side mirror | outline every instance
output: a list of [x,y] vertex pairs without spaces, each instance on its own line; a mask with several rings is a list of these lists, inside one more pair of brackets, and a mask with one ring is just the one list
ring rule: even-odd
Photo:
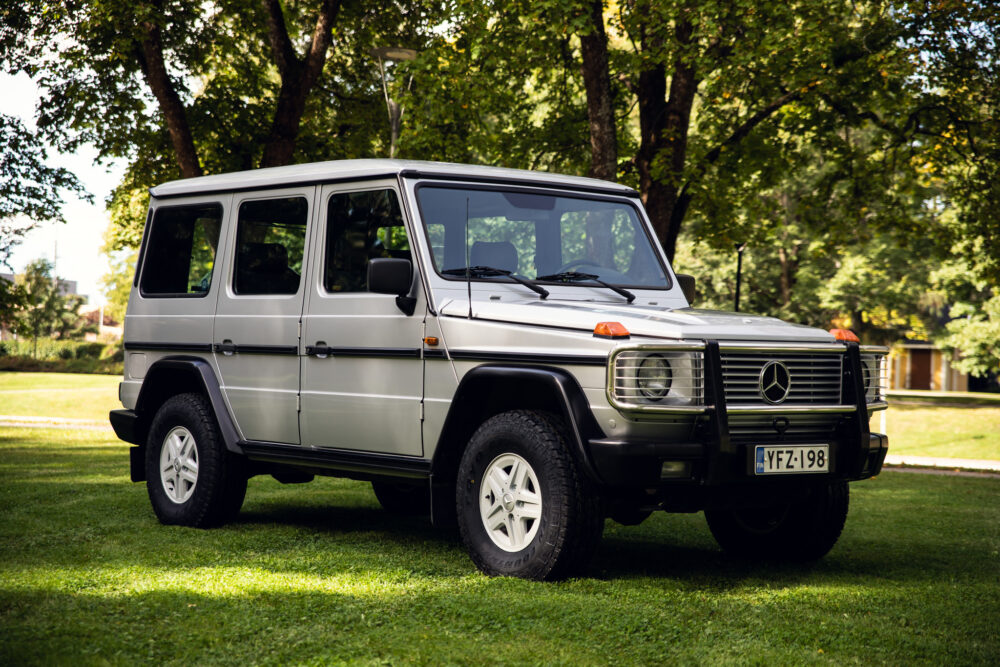
[[685,297],[689,304],[693,304],[695,298],[696,286],[696,282],[695,277],[687,274],[678,274],[676,276],[678,283]]
[[407,315],[412,315],[416,305],[416,299],[408,296],[412,282],[412,263],[409,259],[389,258],[375,258],[370,260],[368,264],[367,279],[369,292],[385,294],[396,294],[396,305]]

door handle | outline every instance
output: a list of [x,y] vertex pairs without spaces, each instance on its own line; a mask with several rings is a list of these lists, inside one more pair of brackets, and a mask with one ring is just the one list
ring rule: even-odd
[[323,359],[332,355],[333,348],[329,347],[324,341],[317,341],[315,345],[310,346],[306,346],[306,354],[309,356],[315,356],[318,358]]
[[237,345],[233,341],[229,339],[225,339],[221,344],[215,344],[214,348],[216,352],[222,352],[224,355],[229,356],[233,355],[237,350]]

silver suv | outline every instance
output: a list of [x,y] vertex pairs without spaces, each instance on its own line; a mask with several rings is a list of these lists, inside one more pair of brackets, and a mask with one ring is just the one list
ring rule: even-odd
[[691,309],[694,279],[672,273],[634,190],[608,182],[524,171],[424,162],[365,160],[309,164],[169,182],[154,188],[126,320],[123,407],[109,415],[118,437],[137,446],[131,449],[131,480],[146,481],[153,508],[163,523],[202,527],[222,524],[240,511],[249,477],[266,473],[288,484],[327,474],[368,480],[387,511],[428,514],[436,524],[456,524],[474,563],[487,574],[549,579],[581,573],[597,547],[606,517],[634,525],[656,510],[705,513],[712,532],[726,551],[753,557],[812,559],[826,555],[840,536],[848,510],[848,483],[880,472],[888,438],[868,431],[871,412],[887,407],[881,392],[885,348],[861,347],[850,332],[830,333],[765,317]]

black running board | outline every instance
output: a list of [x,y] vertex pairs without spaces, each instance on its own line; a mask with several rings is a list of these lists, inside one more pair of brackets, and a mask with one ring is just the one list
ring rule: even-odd
[[247,457],[255,461],[275,463],[307,468],[315,468],[382,476],[421,478],[429,478],[431,471],[431,461],[423,458],[388,454],[373,453],[350,450],[314,447],[255,441],[241,441],[240,445]]

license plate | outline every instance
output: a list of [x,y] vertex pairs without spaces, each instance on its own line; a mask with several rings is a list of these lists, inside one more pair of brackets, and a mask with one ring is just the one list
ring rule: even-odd
[[820,473],[829,471],[829,444],[819,445],[773,445],[765,446],[761,445],[755,447],[755,475],[765,475],[795,473]]

